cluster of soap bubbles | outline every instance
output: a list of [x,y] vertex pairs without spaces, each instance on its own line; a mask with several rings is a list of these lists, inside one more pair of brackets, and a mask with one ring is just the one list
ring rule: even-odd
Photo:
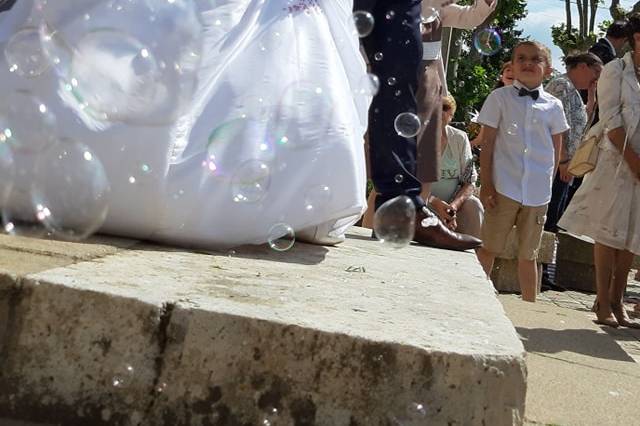
[[80,240],[95,232],[103,223],[108,211],[108,200],[110,186],[102,164],[93,151],[82,142],[60,137],[57,132],[56,118],[47,105],[29,91],[21,90],[9,94],[0,101],[0,201],[3,231],[8,234],[38,237],[47,235],[70,240]]
[[[196,3],[191,0],[93,0],[65,2],[53,0],[35,0],[32,13],[23,26],[13,33],[4,46],[3,58],[8,70],[26,82],[52,73],[58,81],[59,104],[72,108],[90,129],[100,131],[118,122],[152,126],[172,123],[193,95],[200,63],[203,27],[196,9]],[[29,90],[18,90],[0,99],[0,201],[3,231],[12,235],[49,236],[71,240],[83,239],[98,230],[107,216],[110,184],[101,161],[85,141],[68,139],[54,112],[60,105],[49,105]],[[136,176],[147,176],[152,169],[145,162],[128,179],[135,184]],[[255,197],[260,188],[247,193],[247,197]]]

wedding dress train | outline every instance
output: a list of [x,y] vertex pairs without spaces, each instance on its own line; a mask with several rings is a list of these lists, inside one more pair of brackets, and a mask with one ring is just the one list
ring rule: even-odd
[[[359,92],[363,81],[368,81],[353,25],[351,0],[223,0],[210,2],[196,2],[197,19],[202,23],[201,44],[192,93],[184,104],[175,103],[176,115],[170,122],[136,121],[135,114],[122,114],[118,120],[105,120],[90,114],[64,92],[59,74],[51,68],[35,78],[26,78],[13,71],[5,56],[0,63],[0,96],[8,103],[16,90],[26,91],[42,101],[55,118],[55,139],[68,138],[86,144],[101,161],[109,184],[108,212],[99,232],[187,245],[222,247],[267,242],[274,225],[284,224],[321,242],[337,242],[344,230],[358,219],[364,209],[366,180],[363,141],[370,97]],[[28,25],[37,25],[32,0],[19,0],[11,10],[0,13],[0,47],[4,50],[13,33]],[[6,206],[33,209],[29,170],[17,174]],[[119,62],[111,61],[100,72],[123,75]],[[53,215],[74,217],[74,209],[52,212]],[[47,185],[65,192],[65,183]],[[141,27],[158,24],[147,21],[138,23]],[[99,8],[104,1],[87,2]],[[91,15],[85,8],[77,14]],[[163,49],[162,39],[154,49]],[[61,5],[70,0],[54,0]]]

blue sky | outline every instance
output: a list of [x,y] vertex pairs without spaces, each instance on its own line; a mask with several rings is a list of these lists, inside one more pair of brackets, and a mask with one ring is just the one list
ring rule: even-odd
[[[551,37],[551,26],[560,23],[565,22],[564,0],[530,0],[527,2],[528,16],[520,22],[519,28],[524,31],[523,35],[528,35],[532,38],[541,42],[548,46],[552,49],[554,69],[564,70],[564,66],[561,61],[562,52],[553,43]],[[611,19],[608,9],[608,4],[611,2],[607,0],[598,11],[597,22]],[[622,6],[628,9],[635,3],[635,0],[621,0]],[[574,8],[573,19],[575,23],[578,18],[577,10],[574,4]],[[575,0],[571,1],[575,4]]]

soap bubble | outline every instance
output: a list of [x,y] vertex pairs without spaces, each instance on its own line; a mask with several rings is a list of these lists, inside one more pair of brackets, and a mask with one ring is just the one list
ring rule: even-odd
[[32,205],[37,212],[42,212],[38,218],[55,237],[71,240],[82,240],[97,231],[107,217],[110,186],[103,165],[94,153],[84,144],[68,139],[63,139],[49,147],[41,153],[36,163],[32,192]]
[[398,174],[394,176],[394,181],[399,184],[403,182],[404,180],[404,176],[402,174]]
[[304,198],[304,206],[307,211],[320,211],[325,208],[329,203],[331,199],[331,191],[328,185],[317,185],[309,188],[306,192]]
[[293,229],[288,225],[283,223],[279,223],[271,227],[269,231],[268,240],[269,245],[273,250],[281,252],[286,251],[292,248],[295,242],[295,234]]
[[518,127],[517,123],[513,122],[507,126],[506,133],[511,136],[516,136],[518,133]]
[[369,96],[374,96],[379,92],[380,83],[379,78],[375,74],[369,73],[360,79],[358,86],[357,92],[356,93],[360,95]]
[[42,49],[38,29],[34,27],[26,27],[19,30],[10,38],[5,47],[4,53],[6,61],[10,71],[27,78],[34,78],[44,73],[49,68],[49,63]]
[[362,38],[367,37],[373,30],[375,22],[373,15],[367,11],[354,11],[353,17],[357,33]]
[[374,55],[374,60],[377,61],[382,61],[384,57],[383,53],[381,52],[376,52]]
[[386,245],[396,249],[406,247],[414,237],[415,227],[416,209],[412,201],[409,197],[403,195],[389,200],[380,206],[375,213],[374,218],[374,230],[377,238]]
[[239,203],[250,203],[257,202],[263,199],[269,189],[271,178],[270,170],[267,164],[259,160],[248,160],[239,166],[232,177],[231,185],[233,200]]
[[416,114],[407,112],[406,113],[402,113],[397,116],[394,122],[394,126],[396,131],[398,135],[408,138],[414,137],[420,132],[421,128],[421,122],[419,118]]
[[410,420],[417,420],[424,419],[427,414],[427,410],[424,404],[416,402],[413,402],[408,405],[407,410],[407,414]]
[[479,53],[486,56],[490,56],[496,54],[500,50],[502,43],[501,36],[495,29],[491,28],[485,28],[474,33],[474,46]]
[[397,79],[394,77],[389,77],[387,81],[387,83],[389,86],[393,86],[397,83]]
[[432,7],[427,7],[423,9],[424,14],[422,16],[422,24],[429,24],[439,19],[440,15],[437,9],[436,9]]
[[93,0],[82,2],[61,2],[57,0],[36,0],[36,6],[41,22],[39,30],[43,49],[60,80],[60,95],[64,101],[92,119],[100,121],[112,121],[148,125],[162,125],[172,122],[192,99],[195,89],[202,48],[202,25],[194,2],[187,0],[117,0],[108,2]]
[[45,103],[28,91],[24,90],[18,90],[3,96],[0,101],[0,140],[10,144],[15,151],[22,151],[37,152],[54,141],[56,130],[56,118]]
[[157,98],[166,96],[162,91],[162,79],[161,70],[150,49],[134,38],[124,33],[110,30],[98,30],[84,36],[78,43],[71,61],[71,78],[65,89],[80,103],[80,107],[94,119],[125,122],[132,117],[144,115],[146,110],[157,102],[163,102]]

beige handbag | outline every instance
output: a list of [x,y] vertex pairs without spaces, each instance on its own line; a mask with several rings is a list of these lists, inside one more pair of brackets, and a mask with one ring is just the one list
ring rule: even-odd
[[[568,172],[575,177],[581,177],[595,169],[600,149],[599,145],[604,136],[604,130],[602,120],[593,125],[595,113],[595,107],[594,111],[591,115],[587,129],[581,140],[581,142],[569,164],[568,168]],[[624,70],[625,66],[624,60],[618,59],[621,69]]]
[[580,144],[568,165],[568,172],[575,177],[581,177],[595,169],[600,149],[599,145],[604,135],[604,130],[600,122],[599,122],[592,126],[591,126],[582,139]]

